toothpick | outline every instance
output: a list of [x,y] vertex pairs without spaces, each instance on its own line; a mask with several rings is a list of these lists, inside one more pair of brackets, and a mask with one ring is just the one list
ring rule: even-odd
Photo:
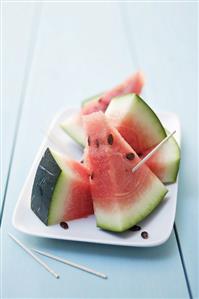
[[42,266],[50,273],[56,278],[58,279],[59,277],[59,275],[55,272],[46,264],[41,260],[29,249],[20,241],[10,233],[7,234],[22,248],[31,256]]
[[82,270],[91,274],[95,275],[104,279],[107,279],[107,275],[104,274],[93,270],[89,268],[84,266],[70,261],[53,255],[36,249],[32,249],[36,252],[44,256],[51,258],[55,260],[63,263],[76,268]]
[[171,133],[157,145],[154,149],[139,162],[138,163],[132,170],[133,173],[143,165],[149,158],[159,150],[161,146],[167,142],[176,132],[176,130]]

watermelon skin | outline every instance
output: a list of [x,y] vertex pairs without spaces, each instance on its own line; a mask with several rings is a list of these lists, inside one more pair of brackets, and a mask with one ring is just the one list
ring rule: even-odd
[[91,98],[91,100],[87,100],[83,102],[82,109],[82,114],[84,115],[99,111],[101,111],[105,112],[108,106],[112,99],[113,98],[117,96],[121,96],[125,94],[132,93],[140,94],[141,91],[144,84],[144,78],[143,73],[139,72],[136,73],[132,75],[122,83],[113,88],[102,95],[98,97],[98,96]]
[[[145,164],[132,174],[132,168],[141,160],[136,153],[122,137],[116,129],[112,127],[104,114],[100,112],[98,112],[84,117],[84,123],[88,138],[88,143],[85,152],[86,162],[91,172],[90,182],[95,214],[96,218],[97,226],[110,231],[119,232],[125,231],[142,220],[153,211],[162,200],[167,192],[166,188],[156,176],[151,171]],[[130,160],[125,157],[129,153],[134,154],[134,159]],[[113,138],[113,143],[109,144],[108,138],[111,134]]]
[[152,109],[147,105],[145,101],[135,94],[129,94],[124,96],[114,98],[111,102],[105,114],[109,119],[114,127],[119,131],[122,136],[129,144],[138,154],[142,154],[146,150],[156,145],[162,141],[166,136],[166,132],[159,119]]
[[[50,206],[52,195],[53,197],[54,188],[61,173],[61,169],[60,168],[54,159],[49,149],[47,149],[44,154],[41,160],[37,169],[32,190],[31,201],[31,208],[35,214],[39,217],[42,222],[47,225],[48,223],[49,206]],[[53,186],[50,188],[46,188],[46,186]]]
[[[172,137],[148,160],[146,162],[147,165],[153,172],[163,183],[167,184],[176,182],[180,164],[180,149],[174,137]],[[144,152],[140,158],[142,159],[154,148],[150,148]],[[169,134],[169,133],[166,129],[167,135]]]
[[58,223],[62,221],[67,221],[87,216],[93,213],[93,208],[90,189],[88,170],[81,164],[72,160],[67,160],[60,154],[49,149],[47,149],[44,154],[40,162],[36,173],[31,196],[31,208],[33,211],[45,225],[50,225]]

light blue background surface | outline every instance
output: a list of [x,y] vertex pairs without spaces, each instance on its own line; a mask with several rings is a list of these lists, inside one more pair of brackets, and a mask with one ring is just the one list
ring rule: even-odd
[[[3,150],[2,195],[6,195],[1,229],[2,243],[2,298],[162,298],[198,298],[198,181],[197,164],[198,142],[197,119],[198,115],[197,74],[197,3],[79,3],[73,4],[3,3]],[[32,162],[50,121],[57,111],[67,106],[78,106],[81,100],[108,88],[121,81],[138,68],[143,70],[146,75],[145,97],[155,110],[173,111],[179,115],[182,126],[182,159],[175,231],[164,245],[154,248],[128,248],[41,239],[27,236],[15,231],[10,221],[16,201]],[[37,247],[86,265],[108,274],[110,278],[106,281],[50,260],[47,261],[61,276],[60,280],[55,280],[10,240],[7,234],[9,230],[31,247]]]

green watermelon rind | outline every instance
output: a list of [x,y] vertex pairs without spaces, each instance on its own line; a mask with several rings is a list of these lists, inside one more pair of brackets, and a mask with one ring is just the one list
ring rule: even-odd
[[85,138],[86,138],[82,127],[79,125],[75,124],[75,122],[73,122],[72,118],[60,124],[60,126],[64,131],[67,135],[68,135],[78,144],[82,147],[85,147]]
[[104,93],[100,93],[96,95],[88,98],[82,101],[81,105],[82,109],[87,103],[92,102],[96,102],[103,94]]
[[[143,220],[154,211],[154,210],[161,202],[164,198],[168,191],[164,185],[154,176],[157,182],[157,188],[151,188],[154,190],[152,190],[154,194],[149,195],[148,191],[146,189],[146,195],[142,195],[143,200],[141,206],[140,201],[136,203],[138,204],[136,205],[140,206],[140,210],[143,212],[139,212],[135,205],[133,206],[132,211],[133,209],[135,214],[128,209],[129,216],[124,216],[119,225],[117,224],[120,222],[115,223],[111,217],[110,213],[109,213],[105,216],[104,212],[100,213],[99,210],[96,214],[95,212],[97,226],[101,228],[102,229],[108,230],[114,232],[122,232],[127,230],[133,226],[137,224]],[[146,206],[143,210],[142,205]],[[115,211],[114,213],[114,218],[115,216]],[[149,202],[149,198],[151,199]],[[104,220],[107,219],[107,221]]]
[[157,129],[158,128],[160,136],[162,139],[166,138],[167,134],[164,127],[163,126],[160,120],[157,115],[147,103],[138,95],[136,95],[136,97],[140,104],[143,105],[143,110],[149,110],[151,113],[151,119],[153,119],[153,121],[156,126],[156,131]]
[[[50,225],[57,224],[59,221],[60,223],[60,215],[63,210],[64,212],[64,207],[66,203],[66,194],[69,192],[71,180],[70,175],[65,172],[62,171],[59,177],[55,188],[53,194],[49,210],[48,219],[48,225]],[[62,195],[63,193],[63,197]]]
[[173,168],[171,172],[170,173],[170,179],[166,179],[168,180],[163,183],[168,184],[175,183],[177,179],[180,166],[180,153],[174,165],[173,164]]
[[67,196],[66,196],[70,191],[70,186],[73,179],[73,172],[66,165],[62,160],[61,156],[57,153],[55,151],[51,151],[52,155],[56,162],[59,166],[61,170],[61,172],[57,180],[57,181],[52,197],[49,209],[48,218],[48,225],[52,225],[57,223],[60,222],[60,218],[63,213],[64,210],[66,205],[66,200]]
[[[172,166],[170,166],[168,173],[168,174],[166,177],[162,178],[162,182],[166,184],[168,184],[175,183],[177,179],[178,174],[180,165],[181,153],[180,147],[179,146],[175,138],[173,137],[168,141],[170,145],[171,147],[172,145],[172,149],[173,157],[175,157],[175,158],[172,162]],[[170,132],[166,129],[167,136]]]
[[162,180],[164,184],[170,184],[175,183],[177,179],[180,166],[180,155],[179,157],[170,169],[170,171],[169,176],[165,179]]

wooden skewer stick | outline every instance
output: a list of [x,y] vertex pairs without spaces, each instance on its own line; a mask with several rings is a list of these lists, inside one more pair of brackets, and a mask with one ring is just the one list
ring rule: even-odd
[[32,249],[36,252],[44,256],[46,256],[55,260],[63,263],[76,268],[84,271],[95,275],[104,279],[107,279],[107,275],[104,274],[93,270],[89,268],[70,261],[50,254],[36,249]]
[[143,165],[149,158],[159,150],[161,146],[167,142],[176,132],[176,130],[171,133],[157,145],[154,149],[139,162],[138,163],[132,170],[133,173]]
[[58,279],[59,277],[59,275],[55,272],[46,264],[41,260],[29,249],[15,237],[10,233],[7,234],[22,248],[31,256],[42,266],[50,273],[56,278]]

